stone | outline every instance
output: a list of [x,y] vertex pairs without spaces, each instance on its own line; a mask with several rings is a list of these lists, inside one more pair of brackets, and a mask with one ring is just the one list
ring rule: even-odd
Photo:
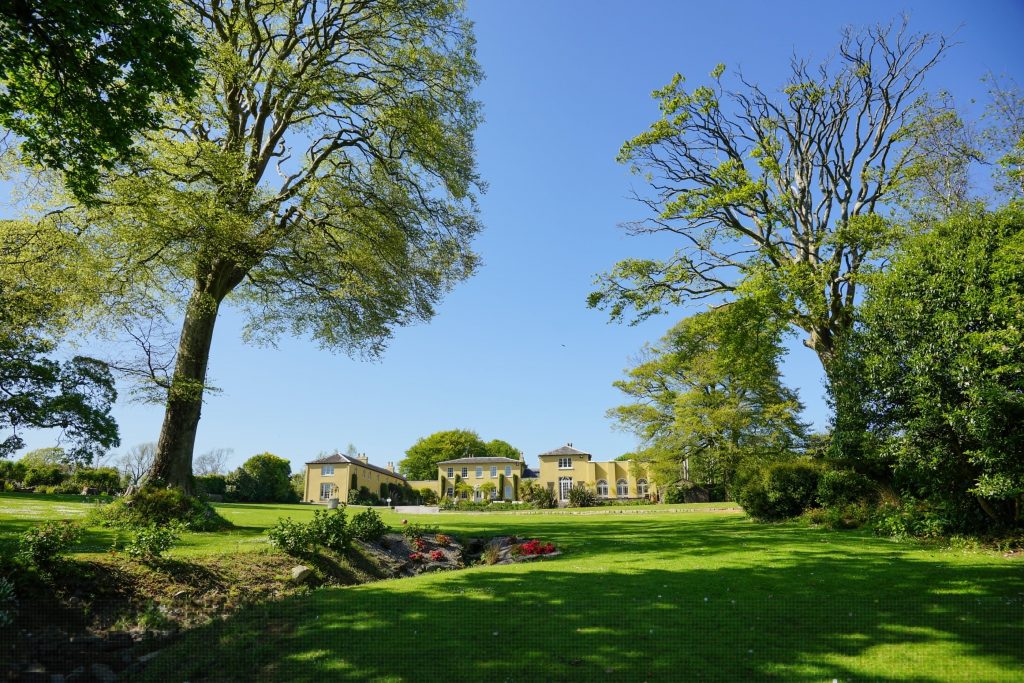
[[108,651],[113,651],[131,647],[134,643],[134,639],[130,633],[121,631],[107,633],[105,648]]
[[189,592],[188,590],[180,590],[173,594],[173,598],[177,601],[184,600],[188,596]]
[[142,664],[146,664],[147,663],[156,657],[161,653],[161,650],[156,650],[139,657],[137,661]]
[[304,583],[311,579],[313,575],[313,571],[308,567],[303,565],[299,565],[291,568],[291,580],[295,583]]
[[93,677],[100,683],[116,683],[118,676],[110,667],[105,664],[99,663],[93,663],[90,667],[90,671]]

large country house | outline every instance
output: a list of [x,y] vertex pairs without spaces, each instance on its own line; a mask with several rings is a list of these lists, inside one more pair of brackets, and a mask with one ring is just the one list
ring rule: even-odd
[[656,490],[643,473],[635,468],[630,461],[595,461],[590,453],[575,449],[571,443],[539,455],[539,471],[530,470],[524,461],[499,457],[465,457],[439,462],[436,480],[408,481],[395,471],[391,462],[386,469],[369,464],[366,456],[352,457],[336,454],[307,463],[304,502],[323,502],[331,498],[347,500],[349,491],[365,486],[374,493],[380,490],[382,499],[389,485],[397,487],[431,488],[441,497],[461,497],[476,500],[517,500],[520,482],[533,481],[547,488],[562,505],[568,501],[569,489],[581,482],[603,499],[631,499],[656,497]]

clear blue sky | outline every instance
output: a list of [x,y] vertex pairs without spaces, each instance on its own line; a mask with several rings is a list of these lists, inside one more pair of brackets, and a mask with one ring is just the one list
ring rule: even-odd
[[[608,323],[606,315],[584,306],[594,276],[626,256],[663,255],[673,246],[665,239],[627,237],[616,225],[644,215],[641,207],[626,198],[635,179],[613,160],[620,145],[658,117],[649,93],[679,71],[698,83],[719,61],[770,88],[782,83],[791,53],[820,59],[834,50],[841,26],[888,21],[902,10],[910,13],[914,30],[955,33],[960,44],[932,74],[929,84],[965,98],[982,94],[979,79],[985,72],[1007,73],[1024,85],[1024,2],[1013,0],[886,2],[599,2],[595,0],[469,1],[469,12],[476,25],[478,57],[488,77],[478,90],[487,118],[478,135],[479,167],[490,188],[481,203],[485,231],[475,244],[485,263],[481,271],[449,296],[429,325],[400,329],[380,362],[361,362],[323,352],[307,340],[284,338],[274,350],[242,345],[239,320],[229,309],[219,320],[210,366],[211,381],[223,390],[207,399],[199,429],[196,452],[222,447],[234,449],[232,467],[256,452],[269,451],[290,459],[294,469],[321,452],[354,444],[377,464],[399,460],[416,439],[439,430],[469,427],[486,439],[501,438],[523,450],[529,458],[569,441],[601,458],[613,458],[636,447],[632,435],[615,431],[604,412],[622,401],[612,385],[645,342],[657,339],[685,310],[632,327]],[[785,366],[785,380],[800,391],[808,419],[821,428],[828,420],[817,359],[796,340]],[[162,416],[160,408],[120,403],[116,410],[124,447],[156,439]],[[51,435],[27,434],[30,448],[52,445]]]

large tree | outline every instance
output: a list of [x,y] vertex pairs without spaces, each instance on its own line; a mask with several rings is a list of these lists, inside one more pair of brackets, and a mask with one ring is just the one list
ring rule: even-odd
[[641,438],[643,449],[629,457],[645,464],[660,484],[672,485],[686,479],[701,485],[730,485],[738,468],[748,461],[787,457],[803,446],[805,427],[799,420],[800,404],[796,394],[782,385],[777,364],[783,353],[781,324],[763,315],[772,304],[745,297],[718,309],[687,318],[672,328],[656,346],[646,348],[642,360],[628,371],[628,377],[615,383],[633,402],[610,410],[608,415]]
[[167,402],[151,479],[191,491],[193,448],[205,391],[208,359],[219,309],[228,296],[248,314],[247,336],[265,342],[284,332],[310,334],[322,347],[370,356],[381,353],[393,327],[431,318],[437,301],[458,281],[470,275],[477,261],[468,244],[479,228],[474,197],[478,188],[472,136],[480,114],[469,92],[480,77],[470,25],[456,0],[279,0],[251,3],[188,0],[184,4],[204,56],[200,63],[202,83],[196,100],[165,100],[166,127],[139,146],[143,161],[107,177],[100,203],[61,217],[85,233],[110,261],[117,290],[111,308],[130,324],[133,313],[156,318],[174,301],[184,310],[172,371],[149,359],[143,366]]
[[199,82],[194,65],[200,54],[170,0],[107,0],[101,3],[78,0],[10,0],[0,4],[0,126],[20,136],[27,158],[63,172],[68,186],[81,198],[87,198],[98,190],[99,172],[131,154],[134,134],[157,128],[162,112],[153,106],[154,96],[161,94],[193,95]]
[[637,198],[653,212],[652,218],[628,226],[632,233],[665,233],[677,238],[681,246],[669,259],[625,259],[599,280],[600,288],[590,296],[589,305],[609,309],[613,319],[623,318],[632,308],[638,319],[700,299],[726,300],[755,274],[778,290],[786,305],[785,319],[806,333],[805,344],[816,352],[828,374],[838,341],[851,327],[860,274],[872,261],[888,252],[896,235],[880,214],[921,168],[920,160],[928,153],[911,133],[922,115],[920,93],[925,76],[949,47],[943,37],[910,33],[905,23],[844,32],[835,57],[816,67],[796,57],[791,62],[789,76],[779,89],[764,89],[736,74],[729,86],[724,64],[713,69],[710,83],[688,91],[680,74],[654,94],[663,115],[649,129],[624,144],[618,159],[649,179],[651,192]]
[[481,440],[477,433],[471,430],[455,429],[435,433],[420,439],[406,451],[406,456],[399,464],[399,471],[408,478],[426,480],[436,478],[438,473],[438,463],[445,460],[467,457],[485,457],[489,455],[487,444]]
[[855,330],[842,346],[838,362],[842,371],[829,389],[837,410],[833,440],[833,456],[870,473],[890,479],[898,490],[919,498],[975,504],[994,521],[1018,525],[1024,522],[1024,207],[1018,205],[992,213],[976,211],[957,215],[903,244],[890,269],[871,277]]

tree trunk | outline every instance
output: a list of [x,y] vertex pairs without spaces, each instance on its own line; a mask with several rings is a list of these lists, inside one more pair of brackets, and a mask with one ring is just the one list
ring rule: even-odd
[[173,374],[155,458],[150,474],[150,481],[180,489],[190,495],[194,494],[192,471],[193,450],[200,417],[209,357],[215,325],[221,301],[245,276],[235,264],[218,261],[198,270],[195,286],[186,308]]

